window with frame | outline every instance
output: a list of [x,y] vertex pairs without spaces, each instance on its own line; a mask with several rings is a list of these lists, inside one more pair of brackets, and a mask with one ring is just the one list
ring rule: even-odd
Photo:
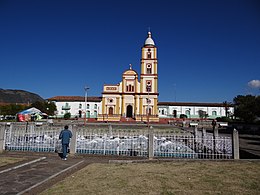
[[151,52],[147,52],[147,58],[150,59],[151,59]]
[[130,84],[126,86],[126,91],[129,92],[134,92],[134,86]]
[[146,73],[148,74],[152,74],[152,65],[151,64],[147,64],[146,69]]
[[190,110],[186,110],[185,113],[188,117],[190,114]]
[[90,105],[88,104],[87,103],[87,108],[85,109],[90,109]]
[[176,118],[177,116],[177,110],[173,110],[173,117]]
[[90,118],[90,111],[87,111],[86,114],[86,118]]
[[151,92],[151,86],[152,88],[151,83],[151,81],[147,81],[146,84],[146,90],[147,92]]

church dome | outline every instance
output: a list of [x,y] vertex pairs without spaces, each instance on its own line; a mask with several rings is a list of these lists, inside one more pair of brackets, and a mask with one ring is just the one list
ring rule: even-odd
[[145,45],[144,43],[145,47],[147,45],[153,45],[154,47],[155,44],[152,38],[151,37],[151,32],[148,32],[148,36],[146,40],[145,41]]

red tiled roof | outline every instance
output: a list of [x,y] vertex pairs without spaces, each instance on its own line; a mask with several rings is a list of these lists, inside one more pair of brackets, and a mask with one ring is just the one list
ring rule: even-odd
[[[203,103],[187,102],[158,102],[158,106],[195,106],[199,107],[197,106],[210,107],[224,107],[224,104],[222,103]],[[230,105],[228,106],[232,106],[234,105]]]
[[[46,100],[51,101],[76,101],[83,102],[85,101],[85,97],[83,96],[56,96],[54,97],[49,98]],[[95,97],[91,96],[93,97],[87,97],[87,101],[90,102],[101,102],[102,98],[100,97]]]

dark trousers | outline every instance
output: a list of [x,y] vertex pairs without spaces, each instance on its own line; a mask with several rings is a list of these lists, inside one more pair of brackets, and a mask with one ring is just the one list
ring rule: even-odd
[[62,144],[63,157],[61,158],[66,158],[69,144]]

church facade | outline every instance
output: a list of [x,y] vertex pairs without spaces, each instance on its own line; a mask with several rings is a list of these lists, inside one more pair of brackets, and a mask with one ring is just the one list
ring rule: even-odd
[[129,69],[125,71],[122,75],[122,80],[119,84],[109,85],[105,84],[103,87],[102,98],[102,113],[98,115],[98,121],[110,121],[131,120],[147,122],[159,122],[157,103],[158,103],[158,87],[157,56],[157,49],[154,42],[152,38],[151,32],[148,32],[148,37],[147,37],[141,50],[140,79],[138,73],[133,69],[130,63]]

